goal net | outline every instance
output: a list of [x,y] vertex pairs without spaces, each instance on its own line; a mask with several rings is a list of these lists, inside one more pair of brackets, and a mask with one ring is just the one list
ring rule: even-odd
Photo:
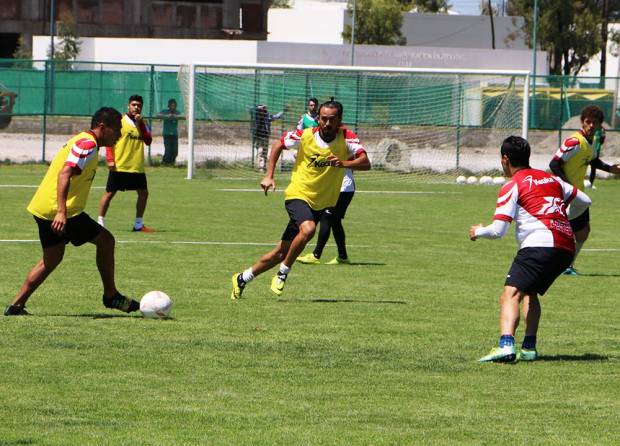
[[[342,103],[344,108],[343,124],[358,134],[373,163],[372,177],[405,180],[439,181],[454,180],[455,175],[492,173],[499,168],[498,150],[503,138],[514,134],[527,137],[527,122],[528,72],[463,70],[459,71],[438,70],[279,65],[227,65],[192,64],[180,67],[178,80],[184,99],[188,122],[188,179],[206,170],[211,175],[235,171],[235,176],[260,176],[266,149],[286,131],[294,129],[299,119],[305,113],[308,98],[315,97],[321,103],[333,97]],[[280,163],[283,170],[289,169],[294,161],[294,153],[285,152]]]

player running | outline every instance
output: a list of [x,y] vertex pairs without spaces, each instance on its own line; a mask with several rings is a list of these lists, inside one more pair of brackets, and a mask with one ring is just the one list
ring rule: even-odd
[[274,173],[277,161],[284,149],[298,149],[290,183],[285,192],[285,206],[290,219],[278,245],[272,250],[264,255],[251,267],[232,276],[232,299],[240,298],[246,285],[257,276],[280,263],[279,269],[271,283],[271,291],[278,295],[282,294],[286,280],[293,264],[306,245],[314,235],[317,223],[326,209],[334,206],[338,199],[345,168],[356,170],[370,170],[371,164],[365,150],[354,133],[341,126],[343,110],[339,102],[331,100],[322,104],[319,109],[319,127],[285,133],[281,140],[272,146],[267,172],[260,184],[266,195],[270,189],[275,190]]
[[573,234],[566,213],[566,208],[571,202],[570,211],[573,218],[582,214],[591,203],[589,197],[575,187],[541,170],[529,167],[530,149],[529,143],[521,137],[510,136],[501,145],[501,164],[506,177],[511,178],[500,190],[493,223],[485,227],[481,224],[470,227],[469,236],[472,241],[482,238],[494,239],[504,237],[511,221],[516,221],[515,235],[519,246],[517,254],[508,272],[500,299],[500,333],[499,346],[478,361],[483,362],[510,362],[517,359],[514,336],[519,322],[519,306],[522,302],[522,316],[525,323],[525,334],[518,359],[531,362],[537,358],[536,338],[541,312],[538,294],[543,295],[554,281],[571,262],[575,249]]
[[109,172],[106,190],[100,200],[98,223],[104,227],[104,219],[113,198],[118,191],[136,190],[137,196],[135,222],[132,231],[137,232],[153,232],[153,229],[143,224],[143,216],[147,205],[148,193],[147,181],[144,166],[144,145],[150,146],[152,139],[151,132],[142,116],[143,98],[138,95],[132,95],[129,100],[127,113],[123,117],[122,122],[121,137],[115,147],[106,147],[106,158],[109,168]]
[[[578,131],[565,140],[555,154],[549,165],[552,172],[563,180],[575,186],[580,190],[584,191],[584,180],[587,169],[589,165],[593,172],[598,169],[620,175],[620,165],[608,165],[599,158],[600,145],[604,143],[605,137],[602,125],[604,118],[603,112],[596,104],[584,108],[581,113],[581,119],[582,129]],[[589,209],[582,214],[570,220],[570,224],[574,232],[576,244],[575,255],[569,267],[565,270],[564,274],[573,276],[578,274],[574,267],[574,262],[590,233],[590,222]],[[598,132],[600,136],[600,140],[594,137]]]
[[[114,250],[115,240],[111,233],[89,217],[84,210],[97,168],[99,146],[113,146],[121,135],[121,115],[116,109],[104,107],[98,110],[94,115],[91,122],[91,130],[82,132],[70,139],[56,155],[30,203],[26,209],[33,215],[38,226],[39,236],[43,251],[43,257],[31,270],[15,298],[5,310],[4,316],[28,315],[25,306],[28,299],[62,261],[67,242],[79,247],[89,241],[96,246],[96,261],[104,289],[103,300],[104,306],[127,312],[138,311],[139,303],[120,294],[116,288],[114,277]],[[81,269],[71,272],[76,283],[81,284],[84,278],[91,274]]]

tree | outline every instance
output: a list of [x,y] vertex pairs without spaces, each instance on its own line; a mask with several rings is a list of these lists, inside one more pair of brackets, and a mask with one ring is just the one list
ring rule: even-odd
[[407,11],[415,10],[421,13],[447,13],[452,7],[447,0],[399,0],[403,10],[409,12]]
[[269,0],[269,8],[291,8],[290,0]]
[[[349,0],[348,7],[349,14],[353,15],[353,2],[356,6],[355,17],[355,44],[362,44],[389,45],[406,45],[406,38],[402,36],[401,28],[403,21],[403,14],[401,9],[401,5],[398,0]],[[346,25],[342,35],[345,41],[350,43],[352,36],[352,29],[351,25]]]
[[13,57],[19,61],[13,63],[13,66],[19,68],[32,68],[32,55],[31,51],[27,46],[23,36],[19,36],[17,47],[13,53]]
[[[549,73],[557,75],[564,75],[577,74],[590,59],[599,52],[602,44],[601,33],[601,14],[596,0],[539,0],[539,11],[537,31],[537,46],[549,53]],[[508,15],[524,17],[524,25],[520,32],[524,37],[527,44],[532,48],[532,36],[533,0],[512,0],[508,6]]]
[[[60,62],[55,64],[55,68],[63,70],[70,70],[72,67],[72,61],[79,55],[81,44],[72,15],[70,13],[63,15],[58,23],[57,35],[59,39],[59,43],[54,45],[53,59]],[[52,49],[50,45],[47,54],[48,58],[50,57]]]

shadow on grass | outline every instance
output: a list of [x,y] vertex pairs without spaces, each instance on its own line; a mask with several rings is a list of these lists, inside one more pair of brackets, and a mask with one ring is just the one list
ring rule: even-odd
[[0,446],[8,446],[27,445],[31,445],[36,443],[33,440],[29,439],[7,440],[1,440],[0,438]]
[[[338,266],[342,267],[351,266],[385,266],[386,264],[387,263],[377,262],[351,262],[346,264],[332,265],[323,264],[319,265],[310,265],[313,266],[319,266],[323,265],[328,266]],[[297,262],[300,263],[302,262]]]
[[405,305],[408,303],[404,301],[378,300],[376,301],[368,300],[342,299],[341,299],[318,298],[316,299],[312,299],[311,302],[318,303],[352,303],[375,304],[398,304]]
[[92,313],[84,313],[80,314],[52,314],[44,315],[44,317],[74,317],[96,319],[124,318],[133,318],[159,320],[176,320],[172,317],[160,318],[144,318],[140,313],[134,314],[126,314],[122,313],[118,314]]
[[620,277],[620,274],[602,273],[579,273],[578,276],[591,277]]
[[606,361],[610,359],[606,356],[589,353],[585,353],[580,355],[567,355],[563,354],[559,355],[542,355],[538,357],[537,361]]

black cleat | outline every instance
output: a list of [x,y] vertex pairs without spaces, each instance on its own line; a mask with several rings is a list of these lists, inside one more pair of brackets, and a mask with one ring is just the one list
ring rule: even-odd
[[103,303],[106,308],[117,309],[124,312],[129,313],[139,310],[140,306],[139,302],[128,298],[124,296],[117,291],[113,298],[106,298],[104,294],[103,299]]
[[7,316],[26,316],[31,314],[25,310],[25,306],[9,305],[5,308],[4,315]]

